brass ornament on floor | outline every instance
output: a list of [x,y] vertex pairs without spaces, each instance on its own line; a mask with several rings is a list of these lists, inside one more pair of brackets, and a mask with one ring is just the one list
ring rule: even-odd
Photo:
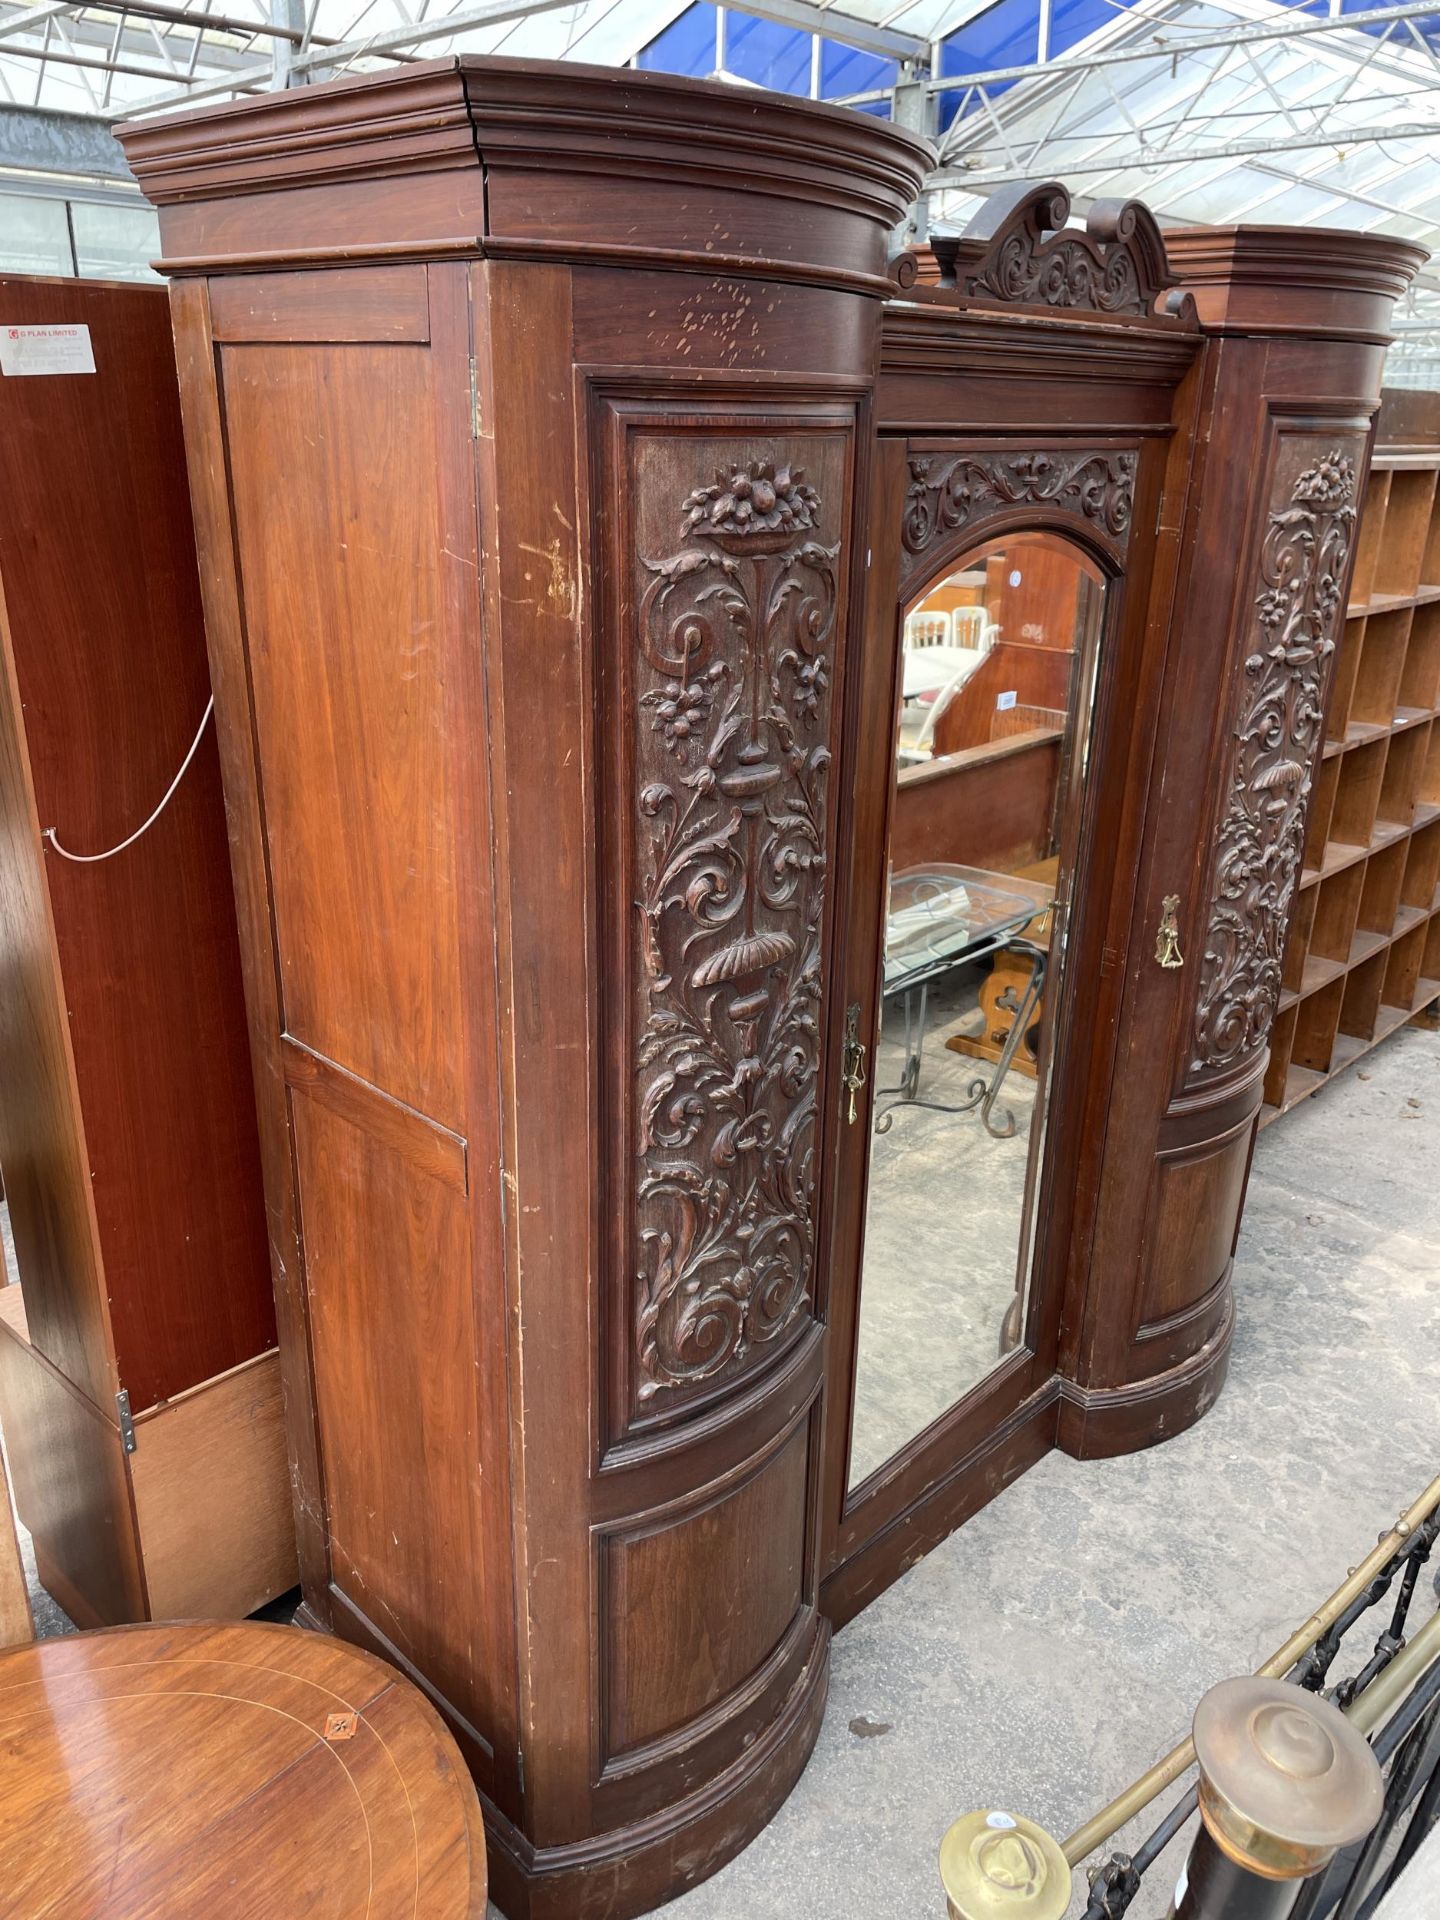
[[961,1817],[948,1830],[940,1847],[940,1871],[952,1920],[1062,1920],[1071,1896],[1071,1869],[1058,1842],[1036,1822],[998,1810],[978,1810]]

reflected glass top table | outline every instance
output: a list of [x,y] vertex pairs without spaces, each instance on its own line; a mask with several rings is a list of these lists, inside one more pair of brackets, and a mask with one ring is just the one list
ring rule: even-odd
[[[897,1096],[875,1112],[875,1130],[888,1132],[897,1106],[914,1105],[945,1112],[965,1112],[980,1107],[986,1128],[1004,1138],[1014,1132],[1014,1116],[1006,1113],[998,1126],[991,1118],[995,1102],[1044,984],[1047,949],[1022,937],[1024,930],[1052,909],[1054,889],[1035,880],[953,864],[934,863],[904,870],[891,876],[883,976],[883,998],[903,997],[905,1021],[905,1064],[898,1086],[876,1091]],[[956,1106],[919,1099],[929,985],[954,969],[982,960],[1004,947],[1021,951],[1031,960],[1031,976],[992,1079],[979,1076],[970,1083],[968,1099]],[[918,1017],[913,1001],[919,993]]]

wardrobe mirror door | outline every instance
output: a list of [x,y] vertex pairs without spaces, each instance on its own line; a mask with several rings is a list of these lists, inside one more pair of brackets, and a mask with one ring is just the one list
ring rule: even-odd
[[1051,1057],[1103,622],[1104,579],[1096,563],[1053,533],[1025,532],[986,544],[933,580],[903,613],[897,697],[880,1012],[874,1033],[851,1036],[873,1082],[849,1484],[853,1489],[950,1409],[1025,1339],[1032,1229],[1041,1187]]

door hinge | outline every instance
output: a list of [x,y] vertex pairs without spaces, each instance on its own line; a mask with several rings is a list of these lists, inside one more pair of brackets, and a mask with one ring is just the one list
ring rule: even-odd
[[134,1454],[137,1449],[136,1435],[128,1390],[120,1390],[116,1396],[117,1411],[124,1452],[128,1455]]

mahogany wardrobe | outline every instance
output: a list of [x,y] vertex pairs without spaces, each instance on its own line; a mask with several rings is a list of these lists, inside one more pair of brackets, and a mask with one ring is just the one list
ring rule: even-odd
[[423,1685],[461,1739],[484,1799],[498,1903],[513,1917],[633,1915],[713,1871],[765,1824],[802,1769],[823,1713],[830,1631],[1054,1444],[1089,1457],[1144,1446],[1194,1421],[1221,1388],[1232,1324],[1230,1269],[1391,307],[1422,256],[1385,237],[1259,228],[1167,234],[1138,206],[1096,208],[1081,231],[1057,186],[992,200],[968,232],[890,257],[931,156],[925,143],[874,118],[661,75],[459,58],[129,127],[122,143],[162,219],[245,964],[307,1621],[382,1651]]

